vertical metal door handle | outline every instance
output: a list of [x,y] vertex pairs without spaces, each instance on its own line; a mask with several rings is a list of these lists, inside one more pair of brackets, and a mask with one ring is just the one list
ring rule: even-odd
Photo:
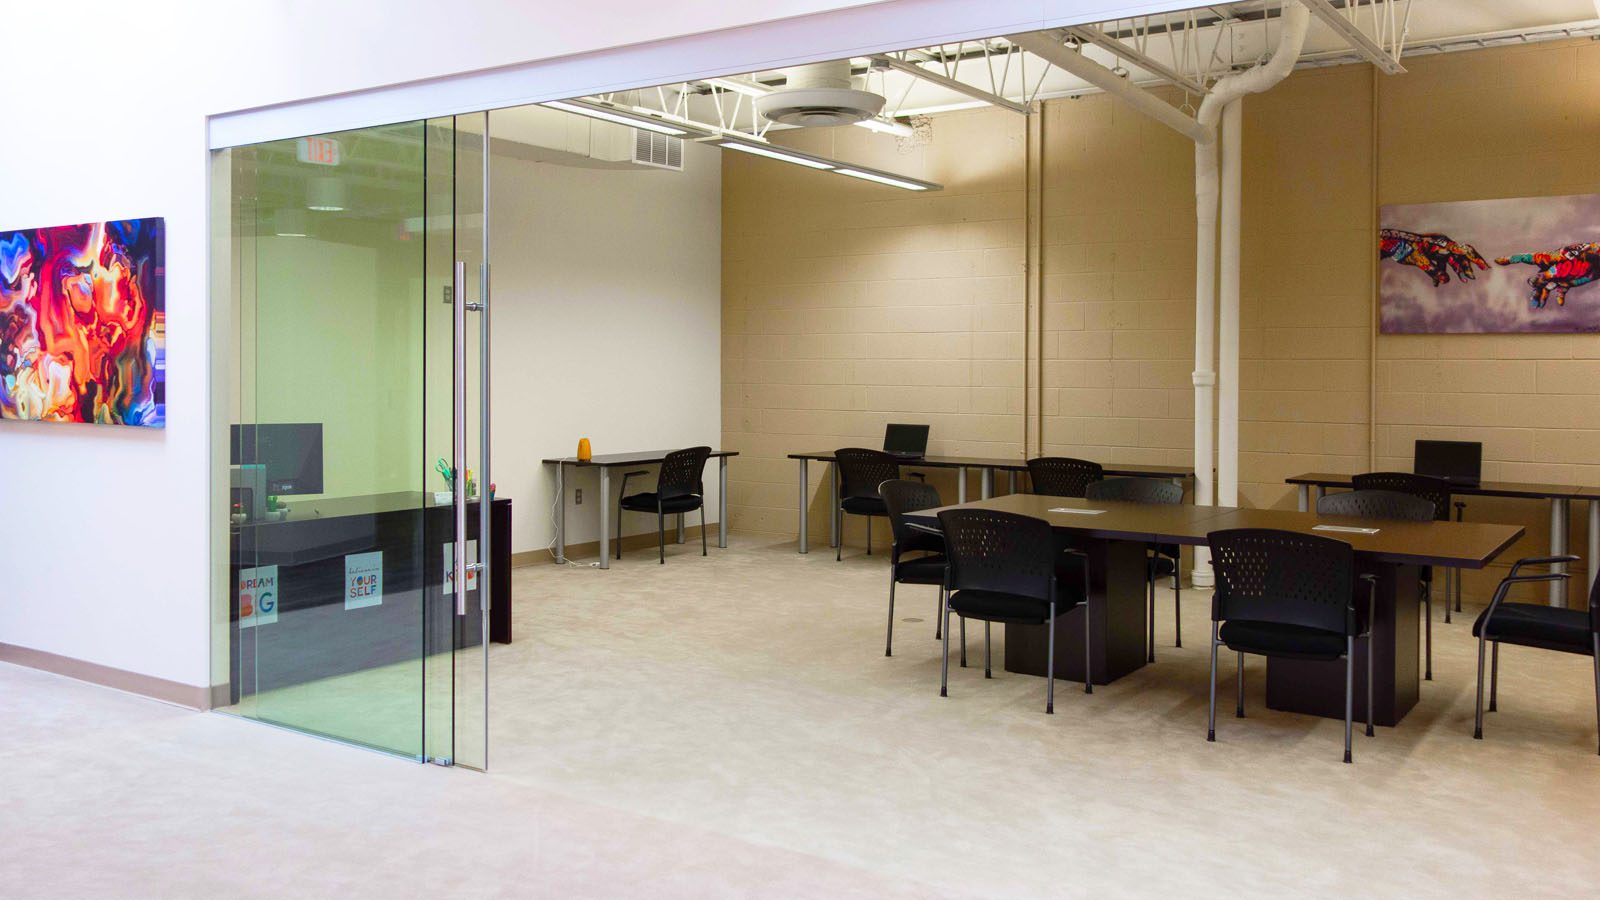
[[465,261],[458,260],[454,262],[453,301],[453,381],[454,385],[453,422],[453,494],[455,525],[454,564],[454,582],[457,616],[466,615],[468,566],[467,549],[467,483],[464,467],[466,460],[466,385],[465,324],[466,302]]

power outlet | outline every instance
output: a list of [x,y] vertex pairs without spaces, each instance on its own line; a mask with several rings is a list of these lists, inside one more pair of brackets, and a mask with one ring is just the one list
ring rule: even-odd
[[577,488],[574,493],[575,497],[575,505],[582,505],[583,499],[583,492],[581,488]]

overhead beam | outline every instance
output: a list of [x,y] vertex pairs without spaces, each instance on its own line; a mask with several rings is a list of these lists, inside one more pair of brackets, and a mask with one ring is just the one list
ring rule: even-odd
[[1104,91],[1119,97],[1144,114],[1201,144],[1211,143],[1215,136],[1211,131],[1177,109],[1152,95],[1098,63],[1067,47],[1054,38],[1040,33],[1006,36],[1012,43]]
[[870,58],[885,64],[889,67],[980,101],[1024,115],[1030,113],[1027,105],[986,91],[907,61],[884,54],[878,54]]
[[1329,0],[1298,0],[1302,5],[1341,36],[1361,55],[1386,74],[1403,74],[1407,71],[1391,54],[1336,9]]
[[1203,95],[1209,90],[1200,83],[1169,66],[1095,28],[1080,26],[1066,28],[1067,33],[1083,41],[1091,43],[1136,66],[1162,78],[1192,93]]

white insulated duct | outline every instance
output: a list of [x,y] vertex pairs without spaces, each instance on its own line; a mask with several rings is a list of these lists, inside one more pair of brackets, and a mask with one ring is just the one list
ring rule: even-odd
[[[1217,81],[1200,106],[1195,122],[1213,139],[1196,142],[1197,258],[1195,364],[1192,379],[1195,389],[1195,438],[1196,504],[1210,505],[1217,501],[1212,468],[1214,459],[1225,504],[1237,502],[1239,251],[1239,159],[1241,147],[1238,109],[1232,112],[1233,123],[1223,130],[1223,149],[1215,138],[1224,111],[1248,94],[1266,91],[1287,77],[1301,54],[1310,20],[1309,9],[1297,2],[1285,5],[1279,42],[1268,60],[1244,72],[1227,75]],[[1222,233],[1227,236],[1220,264],[1221,269],[1224,399],[1220,409],[1222,446],[1217,446],[1213,415],[1217,377],[1214,365],[1218,282],[1218,207],[1223,211]],[[1200,587],[1212,585],[1213,577],[1208,552],[1199,547],[1192,572],[1193,583]],[[1219,150],[1231,161],[1227,202],[1222,201]]]

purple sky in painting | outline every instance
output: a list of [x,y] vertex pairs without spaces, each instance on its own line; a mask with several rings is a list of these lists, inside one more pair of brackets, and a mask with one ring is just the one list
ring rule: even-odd
[[1514,254],[1554,250],[1571,243],[1600,240],[1600,195],[1571,196],[1383,206],[1380,226],[1422,233],[1442,233],[1459,242],[1472,245],[1490,264],[1490,271],[1473,270],[1477,280],[1463,282],[1452,272],[1450,282],[1435,288],[1424,270],[1385,259],[1380,261],[1380,317],[1382,333],[1600,332],[1600,281],[1570,289],[1563,307],[1551,299],[1543,309],[1529,309],[1532,292],[1527,280],[1540,270],[1531,265],[1498,266],[1493,259]]

